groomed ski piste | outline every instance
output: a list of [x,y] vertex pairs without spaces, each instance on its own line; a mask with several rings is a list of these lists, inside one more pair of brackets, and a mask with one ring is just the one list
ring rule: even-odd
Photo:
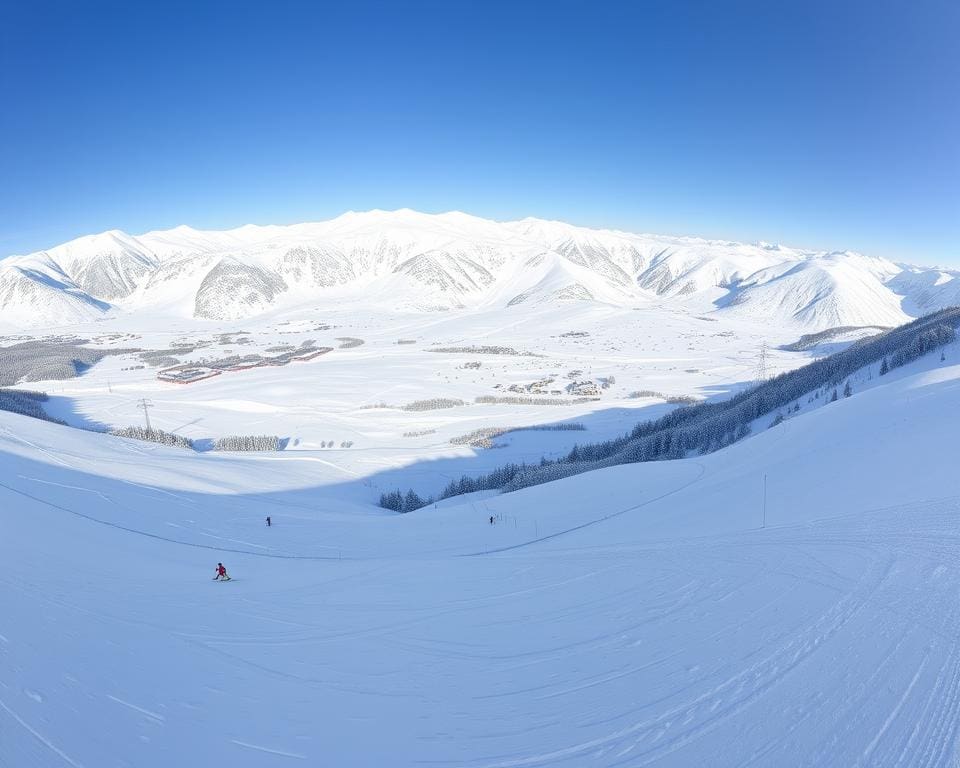
[[[960,479],[956,456],[960,367],[927,359],[890,374],[882,383],[794,418],[712,455],[611,468],[506,495],[454,499],[407,515],[388,514],[339,496],[336,484],[317,484],[317,462],[301,457],[193,454],[0,413],[0,764],[14,768],[133,766],[467,766],[477,768],[548,766],[956,766],[960,715]],[[212,581],[218,560],[227,566],[232,582]]]

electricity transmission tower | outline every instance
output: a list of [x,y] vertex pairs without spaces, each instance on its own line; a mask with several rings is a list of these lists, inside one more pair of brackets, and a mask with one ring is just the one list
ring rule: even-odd
[[757,379],[758,383],[764,383],[767,379],[767,346],[765,342],[761,348],[759,355],[757,366]]
[[147,431],[152,431],[150,422],[148,409],[153,406],[152,402],[144,398],[140,400],[138,407],[144,411]]

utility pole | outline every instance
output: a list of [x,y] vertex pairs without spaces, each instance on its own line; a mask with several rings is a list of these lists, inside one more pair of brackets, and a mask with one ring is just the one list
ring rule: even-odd
[[152,431],[149,416],[148,409],[153,405],[151,401],[147,400],[146,398],[142,398],[140,402],[138,407],[144,411],[147,431]]

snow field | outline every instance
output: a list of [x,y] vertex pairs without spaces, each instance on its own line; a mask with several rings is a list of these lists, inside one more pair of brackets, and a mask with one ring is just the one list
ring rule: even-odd
[[[916,368],[713,454],[683,461],[617,467],[498,497],[479,495],[402,517],[372,512],[361,491],[370,474],[343,481],[317,471],[315,456],[192,456],[0,413],[0,581],[0,757],[10,766],[163,766],[215,762],[239,766],[307,765],[588,766],[956,765],[960,698],[960,480],[955,469],[951,415],[960,396],[960,367]],[[212,582],[216,561],[224,561],[235,581]],[[763,524],[763,475],[767,476],[766,528]]]
[[[133,329],[139,337],[121,345],[163,350],[178,340],[202,341],[243,328],[254,342],[246,345],[212,345],[180,356],[185,362],[234,353],[262,352],[280,343],[297,345],[309,339],[335,350],[312,361],[229,373],[189,385],[158,382],[155,367],[129,370],[142,363],[136,355],[108,356],[78,378],[62,381],[37,381],[20,385],[49,392],[47,411],[73,425],[118,428],[145,423],[140,398],[150,399],[152,425],[202,442],[234,434],[269,434],[287,438],[286,451],[316,451],[333,442],[338,452],[326,459],[359,474],[370,474],[372,462],[403,467],[428,458],[448,462],[445,473],[459,478],[464,463],[497,465],[506,460],[538,461],[545,454],[567,453],[574,443],[606,439],[621,434],[643,419],[659,417],[672,407],[659,398],[631,398],[631,392],[654,391],[669,396],[721,397],[752,381],[763,341],[772,330],[760,323],[726,319],[714,323],[657,309],[636,312],[583,303],[574,308],[514,307],[504,311],[426,317],[389,313],[363,313],[356,308],[275,315],[261,321],[204,328],[191,323],[164,329],[151,322]],[[548,390],[562,390],[575,379],[598,381],[611,376],[617,380],[597,401],[562,405],[473,404],[478,396],[519,396],[506,388],[552,378]],[[518,434],[500,441],[512,447],[484,456],[449,441],[483,427],[520,427],[559,421],[582,422],[587,432]],[[502,345],[541,356],[525,356],[431,352],[436,347],[467,347],[477,345]],[[770,350],[767,363],[771,372],[803,365],[810,355]],[[403,411],[403,405],[434,398],[462,399],[466,406],[423,411]],[[88,339],[104,338],[113,324],[76,329]],[[438,475],[418,489],[427,496],[449,482]],[[347,335],[365,339],[362,346],[341,350],[336,339]],[[796,341],[796,329],[778,329],[783,342]],[[571,401],[574,397],[546,395],[547,399]],[[417,339],[417,344],[399,345],[397,339]],[[350,452],[339,451],[343,442],[353,442]],[[588,333],[586,337],[563,337],[563,333]],[[317,332],[317,324],[333,326]]]

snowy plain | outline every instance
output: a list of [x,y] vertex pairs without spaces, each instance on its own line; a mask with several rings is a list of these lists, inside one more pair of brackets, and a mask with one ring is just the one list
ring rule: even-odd
[[[725,316],[710,321],[696,311],[655,304],[638,309],[613,307],[589,301],[570,304],[433,314],[363,311],[351,306],[285,310],[241,322],[199,323],[193,319],[164,323],[152,316],[132,325],[128,317],[56,330],[53,337],[68,332],[101,349],[175,350],[178,343],[201,347],[175,355],[183,364],[236,354],[266,353],[282,344],[297,346],[309,341],[333,350],[311,361],[232,372],[187,385],[158,380],[159,364],[143,364],[139,352],[108,356],[75,379],[24,382],[21,386],[49,393],[48,413],[75,426],[105,430],[145,424],[140,400],[149,398],[151,425],[190,438],[202,447],[221,437],[234,434],[272,434],[286,441],[283,458],[314,462],[318,482],[340,482],[362,477],[370,481],[358,500],[376,501],[381,491],[412,485],[425,495],[434,494],[465,471],[485,471],[507,461],[531,461],[568,452],[574,444],[617,437],[639,421],[659,417],[674,407],[666,397],[723,398],[754,382],[761,354],[769,375],[799,366],[827,350],[786,351],[778,347],[798,340],[804,328]],[[503,448],[485,452],[450,442],[481,428],[529,427],[560,422],[582,424],[584,431],[514,433],[496,441]],[[434,398],[461,402],[457,407],[409,411],[403,407]],[[566,392],[569,385],[585,381],[598,386],[596,398],[579,398]],[[518,354],[434,351],[504,346]],[[547,402],[476,403],[483,396]],[[509,391],[547,381],[543,394]],[[6,337],[7,344],[29,337],[24,333]],[[344,346],[342,339],[363,340],[358,346]]]

